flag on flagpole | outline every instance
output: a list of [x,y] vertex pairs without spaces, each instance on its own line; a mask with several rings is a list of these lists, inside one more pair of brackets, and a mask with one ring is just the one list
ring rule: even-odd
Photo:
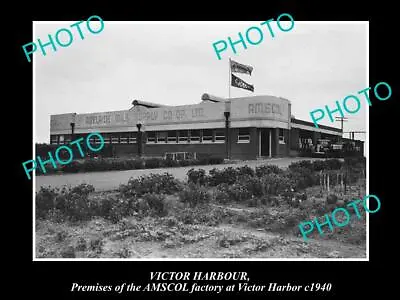
[[248,90],[254,92],[254,86],[250,84],[247,83],[238,77],[233,74],[231,74],[231,84],[232,86]]
[[253,67],[248,65],[246,65],[236,62],[232,60],[230,60],[231,67],[231,71],[236,73],[240,73],[249,74],[251,77],[252,70],[253,72]]

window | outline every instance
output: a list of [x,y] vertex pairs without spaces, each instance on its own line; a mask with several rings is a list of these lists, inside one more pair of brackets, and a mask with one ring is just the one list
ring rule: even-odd
[[151,132],[147,132],[147,143],[155,143],[156,141],[156,132],[154,131],[149,131]]
[[105,145],[106,144],[110,144],[110,138],[112,136],[108,133],[101,133],[102,136],[104,140]]
[[285,144],[285,140],[284,131],[283,129],[279,128],[279,144]]
[[209,143],[213,142],[213,133],[211,129],[204,129],[203,132],[202,142],[205,143]]
[[176,131],[168,131],[168,135],[167,142],[170,143],[176,143],[177,141]]
[[130,132],[128,136],[128,140],[129,144],[132,144],[137,142],[137,133],[135,132]]
[[[102,144],[101,139],[97,137],[95,139],[95,144]],[[103,139],[104,141],[104,138]]]
[[179,138],[178,142],[181,143],[187,143],[188,141],[188,130],[180,130],[179,133]]
[[129,133],[122,133],[120,137],[120,143],[122,144],[126,144],[128,143],[128,139]]
[[190,133],[190,142],[193,143],[199,143],[200,141],[200,130],[191,130]]
[[224,143],[225,141],[225,129],[216,129],[215,132],[215,143]]
[[71,143],[71,135],[65,135],[65,142],[63,143],[67,144]]
[[93,145],[97,142],[96,141],[97,138],[93,136],[89,139],[89,143],[92,145]]
[[111,143],[114,144],[118,144],[119,142],[119,137],[114,135],[115,136],[111,136]]
[[239,128],[238,139],[237,143],[249,143],[250,141],[250,129],[248,128]]
[[51,135],[50,142],[51,140],[51,144],[57,144],[58,142],[57,136],[55,135]]
[[166,131],[162,131],[164,132],[158,132],[157,135],[157,143],[166,143],[168,134]]

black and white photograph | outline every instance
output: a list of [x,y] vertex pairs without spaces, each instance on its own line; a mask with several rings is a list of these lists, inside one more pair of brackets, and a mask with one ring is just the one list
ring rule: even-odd
[[[100,21],[95,19],[81,24],[81,36],[73,24],[78,21],[33,21],[33,41],[37,42],[26,57],[33,60],[33,158],[25,157],[21,170],[33,184],[33,261],[90,261],[94,260],[149,261],[187,260],[198,261],[315,261],[369,261],[369,216],[380,208],[379,195],[368,195],[369,131],[369,95],[384,98],[391,93],[389,83],[369,82],[369,23],[365,21],[290,21],[285,15],[280,22],[246,21],[168,21]],[[53,35],[53,45],[49,41],[49,34]]]

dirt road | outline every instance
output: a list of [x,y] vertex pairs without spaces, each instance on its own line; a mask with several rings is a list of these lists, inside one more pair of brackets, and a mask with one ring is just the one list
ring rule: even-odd
[[306,158],[278,158],[276,159],[255,160],[247,161],[242,161],[236,164],[206,165],[208,166],[193,166],[174,168],[150,169],[119,171],[95,172],[72,174],[36,176],[34,177],[36,189],[38,189],[42,186],[46,186],[59,187],[65,185],[69,185],[74,186],[83,183],[91,184],[95,187],[96,191],[105,191],[118,189],[119,185],[127,183],[130,177],[138,177],[142,175],[147,175],[153,173],[161,173],[168,172],[178,179],[185,180],[187,171],[192,168],[201,168],[208,171],[214,168],[218,168],[220,169],[231,166],[237,167],[238,166],[247,165],[253,168],[260,165],[269,164],[277,165],[282,168],[285,168],[293,162],[308,159]]

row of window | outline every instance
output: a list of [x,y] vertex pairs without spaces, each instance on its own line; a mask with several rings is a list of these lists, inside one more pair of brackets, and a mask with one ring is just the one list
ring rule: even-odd
[[[146,132],[145,137],[147,144],[181,143],[225,143],[225,129],[199,129],[201,130],[157,131],[150,131]],[[101,133],[105,144],[133,144],[137,142],[137,132],[130,132],[126,133]],[[71,142],[71,135],[51,135],[51,144],[67,144]],[[250,130],[247,128],[240,128],[238,134],[237,143],[250,143]],[[91,144],[100,144],[101,142],[99,138],[93,137],[89,140]],[[76,135],[75,139],[81,137],[80,135]]]

